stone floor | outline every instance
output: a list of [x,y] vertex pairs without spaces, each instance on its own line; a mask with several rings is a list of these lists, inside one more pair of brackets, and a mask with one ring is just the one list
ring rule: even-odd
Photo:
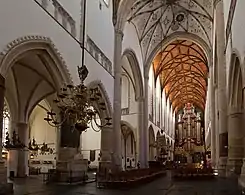
[[95,182],[80,186],[67,186],[43,185],[41,178],[29,178],[25,180],[16,180],[14,183],[15,195],[58,195],[134,195],[138,194],[143,195],[198,195],[240,195],[241,193],[238,188],[237,181],[234,179],[232,180],[217,178],[213,180],[205,181],[172,181],[169,173],[168,176],[159,179],[153,182],[135,189],[121,191],[115,190],[109,190],[97,189]]

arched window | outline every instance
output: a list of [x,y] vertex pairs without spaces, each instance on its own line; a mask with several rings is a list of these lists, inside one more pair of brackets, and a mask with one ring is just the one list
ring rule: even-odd
[[6,134],[9,130],[10,114],[10,113],[6,104],[7,103],[4,103],[3,118],[3,124],[2,139],[2,143],[5,143],[6,139]]
[[130,91],[130,82],[128,77],[126,76],[128,75],[122,75],[122,86],[121,101],[121,107],[122,109],[129,108]]

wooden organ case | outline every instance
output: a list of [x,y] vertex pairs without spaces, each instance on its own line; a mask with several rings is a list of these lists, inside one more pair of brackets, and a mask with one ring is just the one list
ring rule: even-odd
[[197,112],[195,112],[195,108],[192,104],[188,103],[189,104],[186,104],[183,110],[183,114],[179,114],[178,117],[176,133],[175,148],[175,153],[180,153],[188,158],[188,156],[191,157],[194,153],[199,152],[203,152],[204,149],[203,144],[204,146],[203,135],[203,130],[201,117],[201,113]]

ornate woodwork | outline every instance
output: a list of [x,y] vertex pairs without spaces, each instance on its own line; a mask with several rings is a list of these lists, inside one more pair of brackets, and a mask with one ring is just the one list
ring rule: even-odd
[[187,154],[192,154],[196,152],[203,152],[204,149],[203,144],[204,146],[203,137],[203,129],[201,121],[201,117],[200,113],[195,111],[195,107],[191,103],[187,103],[185,106],[183,115],[179,113],[179,116],[177,126],[176,142],[175,142],[177,150],[181,150],[185,152]]

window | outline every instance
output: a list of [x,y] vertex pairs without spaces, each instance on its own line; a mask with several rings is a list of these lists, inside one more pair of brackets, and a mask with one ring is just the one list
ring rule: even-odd
[[4,105],[3,118],[3,124],[2,139],[2,143],[5,143],[6,139],[6,134],[9,130],[9,126],[10,116],[9,111],[6,104]]

